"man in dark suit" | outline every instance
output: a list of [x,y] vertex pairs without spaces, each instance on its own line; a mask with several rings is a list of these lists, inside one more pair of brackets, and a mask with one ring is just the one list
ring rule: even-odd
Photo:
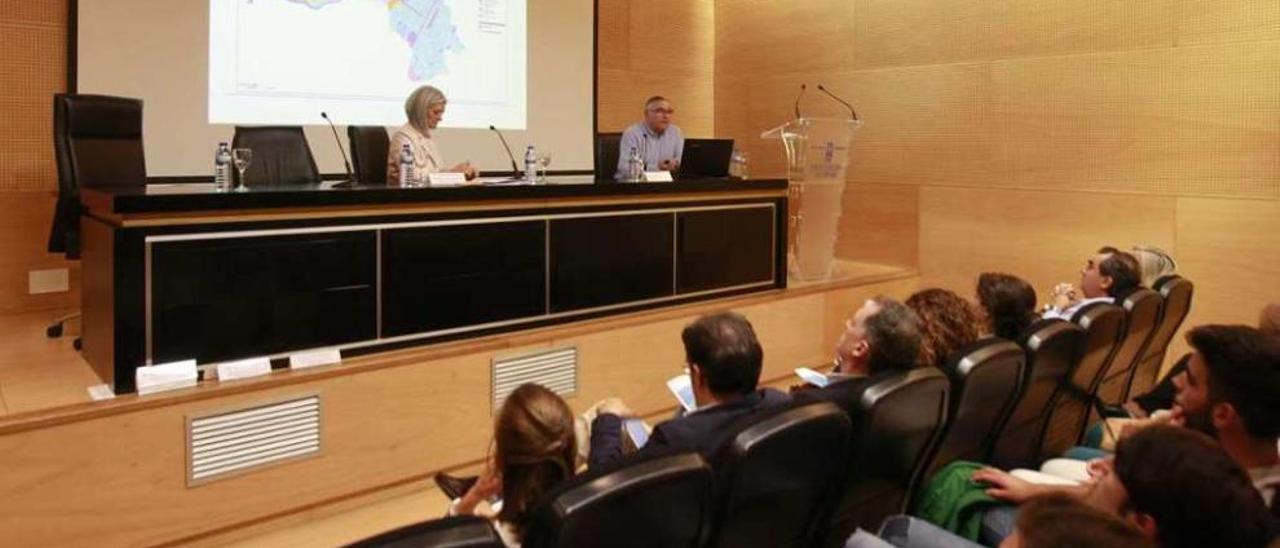
[[[750,323],[741,315],[729,312],[701,317],[683,330],[682,335],[690,378],[697,407],[688,414],[657,425],[642,451],[648,451],[668,447],[676,447],[697,450],[710,460],[723,443],[724,431],[738,419],[764,409],[790,401],[787,395],[772,389],[757,390],[762,364],[763,352]],[[622,417],[628,414],[622,405],[605,403],[592,423],[589,465],[594,468],[614,460],[622,454]]]
[[826,387],[800,389],[796,394],[796,399],[804,401],[821,400],[835,403],[853,418],[857,417],[858,401],[865,388],[890,375],[916,367],[922,342],[919,320],[913,311],[898,301],[885,296],[878,296],[868,300],[845,324],[845,330],[836,347],[835,367],[829,376],[830,382]]

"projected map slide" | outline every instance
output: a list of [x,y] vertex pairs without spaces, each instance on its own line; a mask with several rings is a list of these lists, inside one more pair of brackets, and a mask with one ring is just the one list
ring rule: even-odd
[[526,0],[210,0],[209,122],[228,124],[323,124],[318,112],[325,111],[340,124],[393,126],[404,123],[404,100],[413,89],[426,83],[443,89],[449,101],[443,127],[525,129],[526,123]]

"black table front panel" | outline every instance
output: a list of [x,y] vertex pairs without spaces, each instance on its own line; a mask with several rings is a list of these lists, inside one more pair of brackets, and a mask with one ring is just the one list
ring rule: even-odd
[[152,363],[194,358],[203,363],[333,345],[375,338],[376,245],[373,231],[154,242],[151,251],[151,289]]
[[769,282],[775,278],[774,231],[775,210],[769,206],[745,208],[687,211],[678,213],[677,289],[680,294]]
[[383,338],[543,315],[546,307],[546,265],[545,220],[529,221],[390,229],[382,231]]
[[551,312],[562,312],[672,296],[674,268],[674,212],[615,216],[557,219],[550,222]]

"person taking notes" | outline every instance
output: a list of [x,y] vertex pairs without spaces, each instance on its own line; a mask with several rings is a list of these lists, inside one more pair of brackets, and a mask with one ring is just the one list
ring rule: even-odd
[[653,96],[646,101],[644,109],[644,120],[633,124],[624,131],[620,138],[619,157],[615,178],[619,180],[623,180],[631,150],[637,151],[644,163],[644,171],[674,171],[678,169],[683,152],[684,138],[679,127],[671,123],[674,111],[670,102],[662,96]]
[[431,134],[442,120],[447,101],[443,92],[432,86],[424,85],[413,91],[405,101],[405,110],[408,122],[392,135],[388,152],[387,181],[390,185],[399,185],[400,171],[400,155],[404,145],[408,144],[413,154],[414,165],[413,184],[426,184],[429,173],[448,172],[463,173],[468,180],[476,177],[478,171],[468,161],[446,168],[441,153]]

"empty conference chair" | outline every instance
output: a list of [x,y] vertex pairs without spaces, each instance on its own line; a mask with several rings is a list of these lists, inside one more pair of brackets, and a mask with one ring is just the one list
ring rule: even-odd
[[595,152],[594,156],[595,166],[595,176],[597,180],[613,180],[616,173],[620,155],[620,145],[621,133],[597,133],[595,141]]
[[504,548],[504,543],[488,520],[473,516],[457,516],[428,521],[396,529],[349,545],[354,548],[417,548],[422,547],[445,548]]
[[951,380],[950,402],[946,429],[927,466],[924,478],[929,478],[944,465],[955,460],[987,461],[996,436],[1016,403],[1026,361],[1026,351],[1013,342],[994,337],[981,340],[962,350],[946,364],[944,372]]
[[716,527],[710,545],[726,547],[807,547],[813,543],[819,516],[826,515],[843,482],[851,437],[851,425],[848,415],[831,402],[785,405],[743,420],[730,435],[730,441],[718,458]]
[[385,184],[387,180],[387,165],[390,143],[386,128],[382,126],[348,126],[347,130],[354,175],[357,181],[364,184]]
[[1117,405],[1123,403],[1125,393],[1132,376],[1134,368],[1141,359],[1159,323],[1163,299],[1158,293],[1141,287],[1131,293],[1119,303],[1126,313],[1125,331],[1121,338],[1121,343],[1117,348],[1096,391],[1098,399],[1105,404]]
[[1038,465],[1042,458],[1040,450],[1050,416],[1065,386],[1072,367],[1076,364],[1085,339],[1085,330],[1070,322],[1058,319],[1039,320],[1029,326],[1020,342],[1026,352],[1027,358],[1017,403],[997,439],[990,461],[1000,467],[1006,469]]
[[[47,248],[50,253],[62,253],[69,259],[78,259],[80,255],[80,188],[113,188],[146,185],[146,173],[142,131],[143,102],[137,99],[96,95],[56,94],[54,98],[54,149],[58,178],[58,196]],[[64,322],[80,317],[78,313],[57,318],[46,331],[51,338],[61,336]]]
[[321,177],[302,128],[297,126],[278,126],[250,127],[236,126],[232,144],[232,148],[247,148],[253,150],[253,158],[245,174],[249,188],[297,184],[312,184],[320,182]]
[[1146,393],[1156,382],[1164,362],[1168,346],[1189,312],[1194,289],[1192,282],[1175,274],[1161,278],[1155,282],[1154,288],[1162,297],[1163,305],[1159,323],[1140,360],[1133,370],[1131,379],[1122,399],[1127,400],[1134,395]]
[[636,453],[613,462],[601,469],[589,471],[554,489],[533,512],[523,538],[524,548],[609,546],[614,547],[696,547],[704,545],[708,534],[712,510],[713,472],[698,453],[665,451],[657,454]]
[[945,424],[950,383],[945,375],[935,368],[921,368],[895,375],[866,388],[859,400],[860,411],[853,419],[853,440],[844,488],[839,501],[835,505],[821,544],[825,546],[840,546],[859,527],[874,531],[886,516],[904,511],[912,492],[920,481],[926,459]]
[[1058,455],[1078,443],[1084,432],[1091,412],[1095,405],[1095,393],[1107,365],[1124,335],[1125,313],[1121,307],[1113,304],[1100,302],[1088,305],[1076,313],[1072,320],[1084,330],[1085,334],[1078,361],[1073,368],[1048,420],[1048,430],[1044,436],[1040,450],[1040,455]]

